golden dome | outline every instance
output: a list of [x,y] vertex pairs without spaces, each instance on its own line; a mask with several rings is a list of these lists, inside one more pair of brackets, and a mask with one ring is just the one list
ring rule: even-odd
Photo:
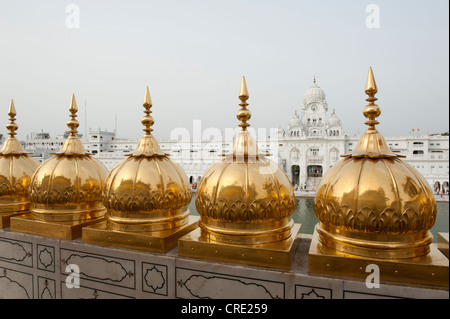
[[433,238],[429,231],[436,221],[436,203],[432,192],[426,180],[413,168],[401,160],[401,156],[390,151],[383,136],[374,127],[380,123],[374,119],[381,114],[380,108],[373,102],[377,100],[374,96],[377,90],[371,67],[370,67],[365,91],[369,96],[363,115],[369,119],[366,123],[370,127],[362,136],[355,150],[328,170],[318,186],[314,205],[315,213],[320,222],[316,227],[320,242],[339,251],[359,256],[390,259],[418,257],[427,254]]
[[242,122],[238,125],[243,128],[238,134],[234,141],[231,153],[225,156],[222,161],[213,165],[205,174],[199,184],[196,196],[196,208],[201,217],[199,225],[202,231],[202,236],[211,241],[232,244],[263,244],[280,241],[290,237],[293,221],[290,217],[296,208],[296,201],[292,185],[285,173],[273,162],[258,152],[256,141],[247,130],[248,124],[251,114],[247,107],[246,101],[249,97],[246,86],[245,78],[243,78],[239,96],[242,108],[238,111],[237,118]]
[[55,222],[75,221],[80,222],[103,216],[106,211],[102,202],[102,189],[105,178],[108,172],[105,166],[91,154],[87,153],[81,141],[76,135],[79,124],[75,118],[78,110],[75,99],[73,94],[70,108],[71,118],[67,123],[70,129],[70,134],[59,151],[39,166],[32,178],[30,186],[32,207],[31,212],[36,220]]
[[109,229],[136,232],[160,231],[177,228],[186,224],[190,213],[186,206],[191,202],[192,195],[186,175],[180,167],[169,159],[168,155],[162,152],[157,142],[151,133],[154,121],[150,113],[152,104],[149,91],[147,86],[144,102],[145,114],[142,120],[145,133],[139,142],[136,150],[112,169],[105,180],[104,195],[104,203],[107,209],[106,217]]
[[10,117],[10,123],[6,126],[9,131],[9,137],[4,143],[0,153],[0,213],[10,213],[24,211],[28,210],[30,206],[29,191],[28,187],[32,176],[39,164],[34,158],[29,157],[18,140],[15,137],[18,126],[15,122],[16,110],[12,99],[10,105],[8,114]]

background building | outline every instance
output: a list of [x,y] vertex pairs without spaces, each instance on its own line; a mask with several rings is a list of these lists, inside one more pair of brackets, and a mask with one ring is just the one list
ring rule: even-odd
[[296,110],[294,116],[290,121],[287,130],[280,129],[278,133],[279,149],[279,153],[278,164],[285,170],[292,182],[295,189],[305,189],[312,190],[316,187],[324,173],[335,163],[340,159],[340,155],[345,154],[346,138],[341,122],[334,109],[330,115],[324,91],[318,86],[314,79],[314,83],[305,93],[301,109],[302,113],[300,117]]

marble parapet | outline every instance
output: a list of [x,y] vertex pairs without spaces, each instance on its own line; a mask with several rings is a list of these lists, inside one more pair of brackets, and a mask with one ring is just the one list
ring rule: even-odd
[[[308,273],[308,253],[311,241],[311,235],[302,235],[290,270],[280,270],[269,268],[203,260],[178,256],[177,248],[165,253],[157,253],[85,243],[80,239],[72,240],[56,239],[11,231],[7,228],[0,230],[0,299],[51,299],[102,298],[173,299],[177,298],[192,299],[201,298],[224,299],[307,299],[410,298],[449,299],[449,288],[399,284],[390,282],[381,282],[379,288],[367,288],[365,280],[356,278],[327,277]],[[74,279],[72,270],[79,273],[78,281]]]

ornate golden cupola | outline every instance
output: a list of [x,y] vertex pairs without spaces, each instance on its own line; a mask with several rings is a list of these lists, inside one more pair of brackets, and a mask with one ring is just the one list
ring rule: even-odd
[[152,134],[154,121],[153,117],[150,115],[152,104],[148,87],[147,86],[143,105],[145,114],[141,121],[144,126],[144,134],[140,140],[136,149],[112,169],[105,180],[104,194],[104,203],[107,209],[106,221],[87,227],[83,230],[83,241],[87,242],[149,251],[166,252],[176,247],[178,238],[197,227],[198,217],[190,216],[190,212],[187,207],[192,197],[191,189],[185,173],[179,165],[170,160],[169,155],[161,151],[157,141]]
[[70,134],[59,151],[39,166],[32,177],[30,185],[30,193],[32,205],[30,209],[31,214],[14,217],[11,221],[11,230],[58,238],[73,239],[81,236],[81,228],[102,218],[106,211],[103,204],[102,191],[104,180],[108,172],[103,164],[86,151],[81,141],[77,135],[77,129],[80,123],[76,120],[77,106],[74,94],[69,108],[71,119],[67,122]]
[[196,195],[196,208],[201,217],[198,229],[180,239],[178,253],[183,256],[216,260],[278,268],[290,268],[291,257],[298,244],[297,235],[300,229],[300,225],[293,222],[291,216],[295,209],[296,203],[292,185],[285,173],[273,162],[264,155],[259,153],[256,141],[247,129],[251,115],[246,102],[249,97],[244,76],[239,96],[241,108],[237,114],[241,129],[234,140],[231,152],[225,156],[221,162],[215,164],[208,170],[200,181]]
[[448,260],[432,245],[433,237],[429,231],[435,222],[437,209],[434,196],[427,182],[418,171],[401,160],[401,155],[391,152],[384,138],[375,127],[379,123],[376,119],[381,113],[379,106],[375,104],[377,89],[372,70],[370,67],[365,91],[369,103],[362,112],[367,119],[368,129],[361,137],[355,150],[330,168],[318,184],[314,205],[314,210],[319,222],[316,226],[309,254],[309,272],[356,277],[367,277],[366,266],[371,263],[379,266],[381,279],[387,280],[439,285],[444,282],[448,287]]
[[15,122],[16,111],[13,100],[11,100],[8,114],[10,118],[10,122],[6,127],[9,132],[9,137],[4,143],[0,152],[0,228],[7,228],[10,224],[10,217],[22,214],[28,211],[31,205],[29,193],[29,186],[32,176],[39,165],[38,161],[28,155],[17,138],[15,137],[18,126]]

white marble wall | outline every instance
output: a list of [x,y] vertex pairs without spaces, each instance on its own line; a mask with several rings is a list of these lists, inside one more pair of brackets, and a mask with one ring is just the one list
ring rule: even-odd
[[[13,232],[3,228],[0,232],[0,298],[11,299],[30,299],[121,298],[158,298],[171,299],[178,298],[189,299],[202,298],[225,299],[295,299],[392,298],[449,298],[448,289],[429,289],[401,285],[381,284],[379,288],[368,289],[364,282],[309,275],[307,271],[307,259],[310,241],[310,237],[305,234],[302,238],[292,264],[292,269],[288,271],[179,257],[176,249],[164,254],[87,244],[79,240],[67,241]],[[79,288],[68,288],[66,281],[70,273],[65,271],[68,264],[77,264],[80,271]]]

